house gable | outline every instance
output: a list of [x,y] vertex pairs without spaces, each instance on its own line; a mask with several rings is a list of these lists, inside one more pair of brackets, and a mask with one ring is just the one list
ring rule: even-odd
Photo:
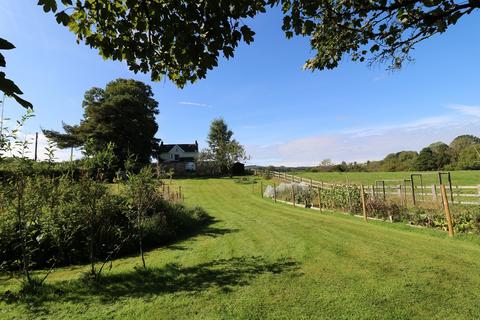
[[164,161],[194,161],[198,156],[198,144],[196,141],[195,144],[161,144],[159,158]]

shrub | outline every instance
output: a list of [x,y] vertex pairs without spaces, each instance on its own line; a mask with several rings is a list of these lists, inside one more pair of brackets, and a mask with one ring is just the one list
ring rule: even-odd
[[[25,189],[25,210],[28,220],[26,231],[26,241],[28,245],[29,259],[32,268],[41,268],[83,263],[90,261],[90,245],[93,250],[94,261],[102,262],[116,256],[137,252],[137,230],[130,218],[132,214],[131,199],[126,191],[113,193],[104,185],[88,179],[76,181],[67,176],[50,178],[38,175],[28,177]],[[161,194],[157,193],[151,201],[152,205],[145,214],[144,229],[144,248],[152,248],[170,242],[181,236],[192,232],[209,222],[209,215],[200,208],[189,208],[181,204],[172,204],[163,199]],[[2,181],[0,185],[0,199],[9,199],[9,201],[0,203],[0,254],[2,258],[0,269],[14,271],[21,267],[21,254],[19,244],[21,240],[18,236],[19,225],[15,217],[13,186]]]

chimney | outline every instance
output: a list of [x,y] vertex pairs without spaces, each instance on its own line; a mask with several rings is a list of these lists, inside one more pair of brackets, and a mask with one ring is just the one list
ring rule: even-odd
[[198,144],[197,140],[195,140],[195,144],[197,147],[198,149]]

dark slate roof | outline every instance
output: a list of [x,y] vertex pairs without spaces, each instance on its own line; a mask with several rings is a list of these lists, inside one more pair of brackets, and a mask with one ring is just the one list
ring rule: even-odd
[[160,153],[164,153],[168,152],[173,148],[178,145],[184,152],[198,152],[198,144],[194,143],[195,144],[161,144],[159,149]]

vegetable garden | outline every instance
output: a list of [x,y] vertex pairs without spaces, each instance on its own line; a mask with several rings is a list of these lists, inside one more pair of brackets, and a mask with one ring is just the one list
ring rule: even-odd
[[[432,194],[427,194],[423,185],[419,188],[411,182],[411,189],[405,188],[406,184],[401,185],[397,192],[391,192],[384,183],[374,185],[369,188],[365,188],[361,185],[333,184],[318,182],[276,172],[256,172],[267,178],[266,186],[261,185],[261,195],[272,200],[286,202],[299,206],[320,210],[332,210],[341,211],[355,215],[362,215],[364,201],[366,217],[393,222],[403,222],[410,225],[434,228],[444,230],[448,229],[447,217],[444,211],[444,205],[439,194],[435,194],[432,187]],[[456,232],[480,234],[480,205],[468,203],[457,200],[450,204],[453,230]],[[448,200],[458,198],[451,192],[452,188],[446,188]],[[407,201],[407,192],[413,190],[413,200]],[[432,197],[429,201],[425,200],[428,196]]]

